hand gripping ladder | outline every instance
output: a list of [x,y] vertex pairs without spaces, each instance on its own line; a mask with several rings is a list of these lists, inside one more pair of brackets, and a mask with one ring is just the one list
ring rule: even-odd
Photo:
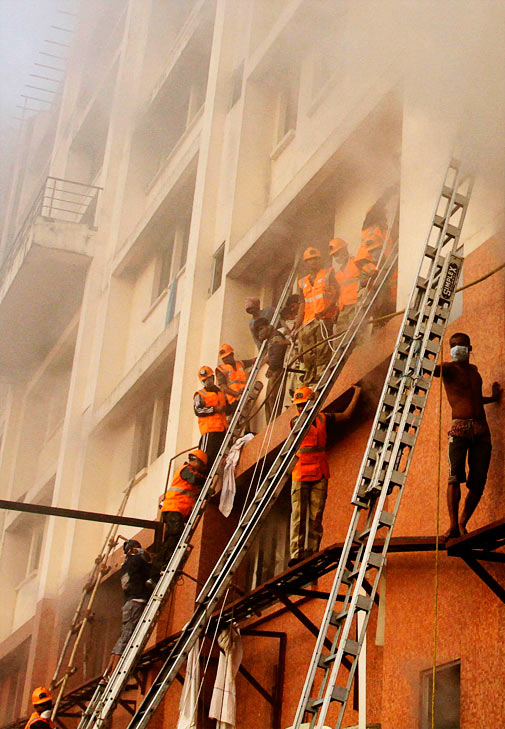
[[[299,729],[302,722],[309,719],[311,728],[322,729],[331,703],[336,702],[337,729],[341,726],[353,678],[388,548],[442,341],[446,328],[463,259],[458,253],[460,236],[472,188],[472,178],[461,176],[458,162],[452,161],[449,165],[433,217],[426,245],[393,354],[352,499],[355,506],[292,728]],[[317,673],[320,677],[319,690],[313,688]],[[358,626],[357,611],[362,611],[363,620]],[[332,649],[326,650],[329,640]]]
[[127,729],[142,729],[147,726],[153,713],[161,701],[191,649],[207,624],[246,552],[281,490],[299,447],[315,417],[322,407],[335,381],[342,369],[360,326],[365,322],[378,293],[398,259],[395,250],[377,276],[362,305],[356,314],[351,325],[341,340],[315,389],[315,400],[308,402],[265,477],[259,485],[254,497],[242,517],[228,544],[197,598],[195,612],[183,629],[181,634],[129,725]]
[[[128,643],[108,681],[102,679],[81,718],[78,729],[87,729],[92,726],[100,727],[112,711],[131,674],[156,623],[158,616],[170,593],[181,570],[191,551],[191,540],[202,515],[207,501],[213,493],[213,482],[223,458],[232,444],[240,434],[242,423],[242,415],[249,404],[266,347],[266,342],[263,342],[244,389],[217,456],[202,488],[171,559],[161,576]],[[298,264],[297,258],[287,280],[271,322],[276,325],[287,298],[290,295]]]

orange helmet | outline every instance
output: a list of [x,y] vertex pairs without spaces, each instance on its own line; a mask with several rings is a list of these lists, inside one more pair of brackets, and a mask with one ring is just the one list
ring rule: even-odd
[[198,374],[199,378],[202,382],[209,377],[214,375],[214,372],[212,368],[204,365],[198,370]]
[[33,690],[32,697],[32,703],[34,706],[46,703],[53,700],[49,690],[44,687],[39,687]]
[[188,455],[194,457],[198,459],[206,466],[208,462],[208,457],[206,453],[202,450],[200,449],[196,449],[191,451]]
[[329,249],[330,255],[334,255],[337,252],[343,248],[347,248],[347,244],[346,241],[340,238],[334,238],[336,239],[332,239],[329,243]]
[[301,386],[295,390],[293,397],[293,404],[305,404],[308,400],[312,399],[313,394],[313,390],[306,386]]
[[222,358],[229,355],[234,353],[234,349],[228,344],[222,344],[219,349],[219,357]]
[[304,261],[309,260],[315,258],[320,258],[321,256],[319,249],[318,249],[314,247],[309,247],[304,251],[303,258]]

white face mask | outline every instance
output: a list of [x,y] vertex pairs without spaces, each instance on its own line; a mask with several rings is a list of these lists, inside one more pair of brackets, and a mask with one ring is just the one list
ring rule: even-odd
[[40,713],[41,718],[45,719],[49,719],[51,716],[51,711],[50,709],[44,711]]
[[451,357],[453,361],[458,362],[467,361],[469,358],[469,347],[460,345],[456,345],[451,347],[450,351]]

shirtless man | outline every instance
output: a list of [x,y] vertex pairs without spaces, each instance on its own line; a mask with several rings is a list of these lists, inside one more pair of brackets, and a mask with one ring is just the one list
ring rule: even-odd
[[[452,362],[442,362],[442,374],[445,390],[452,412],[452,422],[449,432],[449,476],[447,497],[450,525],[448,531],[443,535],[444,539],[455,538],[467,533],[466,526],[481,498],[486,481],[491,454],[491,439],[484,409],[485,404],[500,401],[502,391],[498,382],[493,383],[491,397],[482,396],[482,379],[475,365],[470,364],[469,358],[472,348],[469,336],[464,333],[456,333],[449,339]],[[460,483],[466,483],[468,491],[461,514],[458,513],[461,495]],[[435,377],[440,377],[440,365],[437,365],[434,372]],[[468,455],[468,477],[465,468]]]

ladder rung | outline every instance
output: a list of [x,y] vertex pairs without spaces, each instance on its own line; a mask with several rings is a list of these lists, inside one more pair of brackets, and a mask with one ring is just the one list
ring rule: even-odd
[[348,694],[348,690],[344,687],[339,686],[335,686],[332,691],[331,698],[333,700],[343,704],[347,701]]
[[358,642],[351,639],[347,639],[344,645],[344,654],[351,655],[355,657],[359,654],[360,646]]
[[[372,609],[373,604],[372,599],[368,597],[363,595],[359,595],[357,601],[356,605],[356,609],[368,612]],[[346,619],[349,613],[349,609],[340,612],[334,611],[330,620],[330,624],[337,626]]]

